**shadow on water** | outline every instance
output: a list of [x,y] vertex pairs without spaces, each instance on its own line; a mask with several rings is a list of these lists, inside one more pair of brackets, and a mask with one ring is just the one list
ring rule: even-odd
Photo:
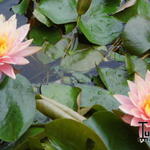
[[[63,75],[63,71],[59,68],[59,65],[60,61],[58,60],[50,64],[45,65],[40,62],[35,56],[33,56],[28,58],[30,62],[30,64],[23,66],[17,66],[16,68],[20,70],[22,75],[23,75],[29,79],[32,83],[38,83],[43,84],[41,83],[46,83],[58,80]],[[0,3],[0,13],[6,16],[6,18],[8,18],[13,15],[13,12],[11,11],[11,7],[15,5],[20,1],[18,0],[4,0],[4,2]],[[122,64],[112,61],[110,62],[104,62],[99,65],[102,67],[112,67],[110,68],[116,67],[121,65]],[[22,25],[26,23],[27,23],[27,18],[24,16],[17,15],[18,22],[18,26]],[[93,68],[93,70],[88,73],[90,74],[96,74],[96,72]]]

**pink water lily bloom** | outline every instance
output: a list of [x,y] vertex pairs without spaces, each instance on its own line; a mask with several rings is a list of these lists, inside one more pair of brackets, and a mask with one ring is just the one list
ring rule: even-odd
[[29,46],[32,42],[32,40],[28,40],[24,41],[25,38],[29,30],[29,24],[24,25],[18,28],[17,27],[17,22],[16,17],[14,14],[10,19],[6,20],[5,21],[5,17],[2,15],[0,15],[0,75],[4,74],[3,73],[10,77],[14,79],[16,78],[15,75],[14,70],[12,65],[24,65],[29,63],[29,62],[25,57],[33,54],[40,50],[40,47],[32,46],[29,47]]
[[126,114],[121,118],[124,120],[124,121],[132,126],[140,127],[139,128],[139,134],[141,137],[142,133],[141,124],[138,122],[147,122],[147,124],[145,124],[145,131],[150,131],[150,71],[147,71],[145,78],[146,79],[141,78],[140,76],[136,74],[135,76],[135,80],[134,82],[130,81],[128,81],[129,88],[130,90],[128,94],[128,96],[120,95],[114,95],[114,96],[120,103],[121,104],[119,108]]

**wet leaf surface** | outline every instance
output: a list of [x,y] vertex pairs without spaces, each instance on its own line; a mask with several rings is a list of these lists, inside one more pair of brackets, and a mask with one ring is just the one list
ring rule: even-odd
[[124,31],[122,35],[123,43],[124,43],[124,47],[131,53],[135,55],[141,55],[146,52],[150,49],[150,38],[149,40],[150,34],[150,20],[149,20],[146,18],[139,16],[135,17],[133,17],[126,25]]
[[1,109],[0,118],[0,139],[2,139],[5,141],[13,141],[19,138],[28,128],[31,124],[32,124],[35,113],[35,102],[34,95],[32,87],[28,81],[23,77],[19,75],[17,76],[17,80],[8,79],[2,83],[0,85],[0,100],[1,98],[0,105],[0,111]]
[[52,21],[57,24],[62,24],[76,21],[77,16],[76,7],[76,1],[74,0],[54,0],[56,1],[50,0],[43,0],[42,2],[41,0],[40,6],[39,6],[42,12]]
[[94,0],[91,5],[88,11],[83,15],[81,17],[79,20],[79,26],[81,30],[90,42],[100,45],[105,45],[110,43],[116,38],[119,36],[122,30],[122,26],[121,22],[120,22],[113,17],[108,15],[109,14],[114,12],[118,6],[120,1],[111,2],[100,0]]
[[86,121],[84,123],[93,129],[103,140],[107,148],[107,149],[112,150],[135,150],[133,149],[139,150],[143,149],[144,150],[148,150],[148,146],[147,148],[146,144],[141,144],[137,142],[137,136],[128,125],[124,124],[120,119],[110,112],[106,111],[102,111],[95,113],[93,116]]

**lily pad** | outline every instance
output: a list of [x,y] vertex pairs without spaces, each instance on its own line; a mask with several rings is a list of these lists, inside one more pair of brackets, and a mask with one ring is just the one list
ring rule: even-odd
[[66,85],[54,83],[51,83],[47,85],[43,85],[41,88],[42,95],[44,95],[46,97],[50,98],[59,102],[75,110],[77,110],[77,98],[80,92],[80,89],[75,87],[73,87]]
[[43,50],[36,54],[36,56],[38,59],[39,60],[44,64],[47,64],[57,59],[65,56],[65,52],[69,43],[70,40],[66,38],[63,38],[60,40],[55,44],[54,45],[52,44],[45,43],[43,46]]
[[110,43],[116,38],[119,36],[122,30],[122,23],[114,18],[113,16],[109,16],[108,14],[112,13],[116,10],[119,5],[120,1],[116,0],[115,2],[104,0],[93,0],[91,5],[88,11],[83,15],[81,17],[79,21],[79,26],[81,30],[89,41],[95,44],[102,45],[106,45]]
[[23,76],[17,75],[17,79],[16,80],[8,79],[2,83],[0,85],[0,139],[4,140],[5,141],[14,141],[20,137],[28,128],[32,123],[34,118],[35,112],[35,100],[34,96],[35,96],[31,85],[30,84],[27,79],[26,80]]
[[128,74],[124,67],[119,67],[117,68],[98,68],[98,72],[101,79],[104,84],[109,91],[113,94],[120,94],[127,95],[129,89],[128,88],[127,82],[128,78]]
[[125,27],[124,31],[122,35],[123,43],[126,50],[132,54],[137,55],[141,55],[146,52],[150,49],[150,20],[147,19],[147,18],[140,16],[136,16],[129,20]]
[[46,132],[45,132],[49,138],[50,138],[53,143],[53,144],[57,149],[66,150],[78,150],[76,149],[85,150],[101,150],[99,149],[107,150],[101,139],[99,138],[95,132],[86,126],[82,123],[67,119],[60,119],[52,122],[47,125],[46,126]]
[[30,30],[29,34],[29,38],[32,39],[33,39],[33,44],[40,45],[41,45],[45,42],[47,41],[48,42],[51,44],[54,44],[61,39],[62,36],[60,31],[57,29],[53,27],[49,28],[42,25],[34,27]]
[[148,67],[147,63],[143,60],[142,59],[135,56],[126,56],[126,67],[129,74],[133,74],[137,73],[138,74],[144,78],[147,71]]
[[44,14],[53,22],[57,24],[62,24],[76,21],[77,16],[76,5],[76,0],[54,0],[56,1],[52,0],[43,0],[41,1],[39,6],[41,10],[43,13]]
[[104,89],[99,87],[86,85],[78,84],[77,87],[81,88],[80,101],[80,106],[83,107],[91,107],[98,104],[106,108],[106,109],[112,111],[110,110],[118,109],[119,104],[114,98],[112,94],[108,91]]
[[113,113],[106,111],[103,110],[96,113],[86,121],[84,121],[85,124],[93,129],[99,136],[102,139],[106,146],[108,150],[146,150],[150,149],[145,145],[147,144],[142,144],[137,141],[138,135],[134,133],[130,127],[122,121],[116,116]]
[[33,12],[33,14],[36,18],[38,20],[42,23],[46,25],[48,27],[52,26],[53,23],[44,15],[42,13],[40,9],[41,8],[36,8]]
[[17,5],[12,7],[13,11],[18,14],[22,15],[26,13],[28,8],[31,1],[32,0],[23,0]]
[[101,61],[102,63],[103,57],[103,56],[100,51],[96,48],[89,48],[89,49],[77,51],[70,55],[68,55],[64,58],[62,59],[61,66],[65,69],[71,71],[75,71],[86,72],[95,67],[95,65],[98,65]]

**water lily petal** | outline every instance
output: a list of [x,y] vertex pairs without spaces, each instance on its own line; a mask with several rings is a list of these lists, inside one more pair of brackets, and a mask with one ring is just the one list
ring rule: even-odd
[[132,105],[125,105],[125,104],[118,107],[125,113],[128,113],[126,114],[132,115],[132,114],[131,110],[135,107]]
[[131,121],[131,126],[140,126],[142,125],[138,122],[143,122],[144,120],[140,118],[133,117]]
[[40,49],[41,51],[41,47],[35,46],[30,46],[32,47],[28,47],[28,48],[18,52],[16,55],[25,57],[27,56],[34,55],[32,54],[37,53]]
[[126,123],[130,124],[133,117],[134,116],[128,115],[124,115],[122,118],[122,120]]
[[114,97],[119,101],[117,102],[121,102],[119,103],[122,104],[132,105],[131,101],[130,101],[129,97],[122,95],[114,95]]
[[135,74],[135,82],[137,87],[139,100],[142,101],[143,101],[144,98],[149,94],[148,87],[146,84],[146,83],[139,75]]
[[18,37],[16,42],[19,43],[17,42],[22,42],[25,38],[26,37],[29,30],[30,26],[31,25],[28,24],[24,25],[17,29],[17,31]]
[[14,79],[16,79],[16,78],[13,67],[12,66],[8,64],[3,64],[5,65],[1,65],[0,68],[0,72],[2,72],[8,76]]
[[29,62],[26,58],[22,57],[18,56],[20,57],[16,56],[18,57],[7,58],[3,60],[3,62],[8,64],[12,64],[17,65],[15,64],[20,65],[24,65],[29,63]]
[[12,56],[10,55],[15,55],[16,53],[25,49],[28,47],[29,47],[29,46],[32,42],[34,40],[30,39],[32,40],[28,40],[24,42],[20,43],[17,45],[12,49],[10,49],[12,50],[8,52],[8,56],[9,55]]

